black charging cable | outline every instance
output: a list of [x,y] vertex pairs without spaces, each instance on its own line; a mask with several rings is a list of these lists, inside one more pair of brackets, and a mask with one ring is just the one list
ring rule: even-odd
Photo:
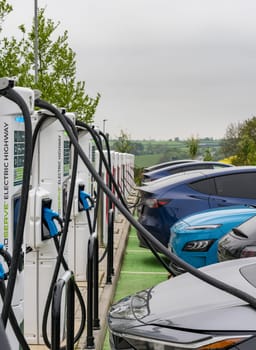
[[18,216],[17,226],[12,255],[12,259],[6,291],[3,304],[2,311],[1,315],[4,327],[6,327],[11,307],[12,298],[13,296],[17,272],[19,267],[20,258],[20,254],[22,247],[24,232],[24,228],[25,224],[29,190],[31,169],[32,161],[32,127],[30,113],[28,108],[23,98],[13,88],[13,84],[9,84],[6,89],[0,90],[0,94],[10,100],[17,104],[21,109],[24,120],[25,135],[24,138],[24,154],[23,177],[20,200],[20,206]]
[[76,125],[77,125],[84,128],[89,131],[95,143],[97,148],[101,155],[104,166],[110,178],[117,196],[125,208],[128,210],[128,206],[120,190],[119,186],[116,182],[114,178],[110,166],[109,168],[109,164],[103,152],[103,150],[100,142],[97,136],[97,132],[91,127],[86,124],[85,123],[78,120],[77,122],[76,120]]
[[173,262],[200,279],[219,289],[223,290],[245,301],[250,304],[254,308],[256,308],[256,298],[241,290],[225,283],[195,268],[171,252],[153,236],[141,225],[137,221],[127,209],[117,200],[113,194],[105,184],[97,173],[79,144],[76,139],[74,135],[70,131],[67,122],[63,118],[56,108],[50,104],[44,101],[37,99],[35,102],[37,106],[48,109],[57,115],[58,115],[63,126],[69,136],[71,142],[77,149],[79,155],[90,171],[95,179],[100,185],[102,189],[106,194],[106,195],[110,196],[113,202],[118,208],[120,211],[135,228],[140,231],[141,234],[162,253]]
[[[61,263],[63,266],[65,271],[70,270],[64,258],[64,251],[67,238],[70,219],[73,199],[75,188],[77,168],[78,157],[76,149],[74,147],[73,162],[72,175],[71,177],[69,195],[67,204],[66,215],[63,227],[61,238],[61,244],[58,243],[58,249],[56,246],[56,241],[57,237],[54,237],[54,241],[56,249],[58,254],[55,266],[53,275],[51,281],[48,294],[46,300],[43,317],[42,326],[42,332],[44,341],[47,347],[51,347],[47,332],[47,326],[52,297],[52,293],[59,274]],[[81,311],[81,320],[79,328],[76,335],[75,334],[74,343],[78,341],[82,334],[85,325],[86,319],[86,311],[84,302],[80,291],[76,283],[74,283],[75,292],[77,296]],[[55,115],[46,115],[41,111],[41,117],[36,125],[33,135],[33,152],[35,146],[38,135],[40,130],[46,121],[50,118],[57,119]],[[76,129],[74,125],[69,118],[65,117],[69,126],[70,130],[75,136],[77,139],[77,134]]]

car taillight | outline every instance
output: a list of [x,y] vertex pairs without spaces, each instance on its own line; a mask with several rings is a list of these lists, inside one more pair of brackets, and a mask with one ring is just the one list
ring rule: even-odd
[[149,207],[150,208],[158,208],[167,204],[171,200],[167,200],[163,199],[158,200],[154,198],[149,198],[145,200],[145,205]]
[[252,257],[256,256],[256,246],[248,246],[244,248],[241,253],[240,257],[243,258],[248,257]]

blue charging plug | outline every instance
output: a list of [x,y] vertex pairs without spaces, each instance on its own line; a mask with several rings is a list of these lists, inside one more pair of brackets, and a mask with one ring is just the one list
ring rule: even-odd
[[89,194],[82,190],[80,190],[79,193],[79,200],[81,203],[83,207],[83,210],[89,210],[93,207],[92,206],[89,202],[91,198]]
[[58,229],[54,221],[55,219],[59,219],[59,214],[55,212],[51,209],[47,207],[43,207],[43,219],[49,231],[50,237],[47,238],[51,238],[58,235],[59,233]]
[[[0,244],[0,254],[3,258],[5,263],[7,264],[8,268],[9,269],[11,265],[11,260],[12,258],[9,252],[6,250],[4,245],[2,244]],[[1,262],[0,265],[0,279],[5,280],[7,279],[9,272],[5,272],[4,268]]]

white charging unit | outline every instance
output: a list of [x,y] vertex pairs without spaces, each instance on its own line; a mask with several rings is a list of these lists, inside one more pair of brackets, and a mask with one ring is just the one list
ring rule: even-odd
[[[32,172],[32,188],[30,192],[30,208],[28,220],[28,228],[27,246],[31,251],[26,255],[25,264],[25,335],[29,344],[44,344],[42,333],[42,321],[45,303],[56,262],[57,254],[53,240],[49,238],[51,235],[44,216],[44,210],[51,210],[62,219],[65,215],[65,213],[68,191],[68,183],[70,175],[70,141],[60,122],[48,111],[39,111],[33,117],[33,124],[35,125],[43,118],[48,117],[40,129],[35,147],[34,154]],[[50,333],[50,322],[48,322],[48,336]],[[61,268],[59,275],[63,273]],[[56,226],[59,228],[55,221]]]
[[[18,214],[20,206],[20,198],[23,175],[25,140],[24,119],[19,106],[5,97],[1,96],[0,99],[0,141],[1,145],[0,160],[0,188],[1,192],[0,197],[0,228],[0,241],[10,253],[12,255],[18,219]],[[18,323],[23,329],[24,311],[24,271],[21,266],[17,274],[13,298],[11,304]],[[13,89],[23,98],[30,112],[33,113],[34,105],[34,93],[30,88],[14,87]],[[19,344],[8,322],[7,327],[7,334],[10,345],[13,350],[19,349]],[[0,303],[0,309],[2,306],[2,299]]]
[[[92,195],[91,191],[92,187],[91,181],[92,179],[91,174],[84,163],[79,156],[78,161],[76,183],[74,196],[72,210],[71,221],[69,226],[68,245],[68,255],[69,267],[74,273],[77,282],[86,281],[87,269],[87,251],[88,241],[90,234],[90,229],[86,209],[89,215],[92,219],[93,215],[92,200],[91,201]],[[78,141],[81,147],[90,161],[92,160],[92,145],[93,145],[91,136],[89,132],[83,128],[77,127],[78,137]]]

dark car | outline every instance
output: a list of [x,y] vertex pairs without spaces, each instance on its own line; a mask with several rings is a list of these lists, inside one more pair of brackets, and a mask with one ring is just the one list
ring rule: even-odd
[[145,184],[151,181],[153,181],[161,178],[167,176],[182,172],[195,170],[202,169],[215,169],[232,166],[232,165],[224,163],[219,162],[205,161],[193,161],[195,162],[191,162],[180,164],[171,165],[163,168],[148,172],[145,173],[143,177],[143,183]]
[[172,278],[153,287],[122,299],[111,307],[108,315],[109,337],[112,350],[142,350],[146,349],[159,350],[228,350],[256,350],[256,304],[255,300],[256,292],[255,274],[256,270],[256,258],[241,259],[210,265],[199,270],[205,272],[209,278],[213,277],[222,283],[234,287],[245,295],[232,294],[225,289],[218,289],[193,276],[188,273]]
[[220,240],[218,246],[218,260],[221,261],[246,257],[251,257],[256,256],[256,217],[254,216],[243,223],[235,227]]
[[[174,175],[152,182],[152,184],[140,187],[141,199],[141,209],[139,218],[139,222],[154,236],[167,247],[170,235],[170,227],[179,219],[187,215],[207,209],[235,205],[256,205],[256,166],[244,166],[242,167],[229,167],[220,169],[193,171]],[[146,246],[145,242],[138,231],[138,236],[140,241],[140,245]]]
[[185,163],[193,162],[196,160],[189,159],[186,159],[182,160],[174,160],[161,163],[148,167],[144,168],[144,173],[156,170],[163,168],[167,166],[175,165]]

